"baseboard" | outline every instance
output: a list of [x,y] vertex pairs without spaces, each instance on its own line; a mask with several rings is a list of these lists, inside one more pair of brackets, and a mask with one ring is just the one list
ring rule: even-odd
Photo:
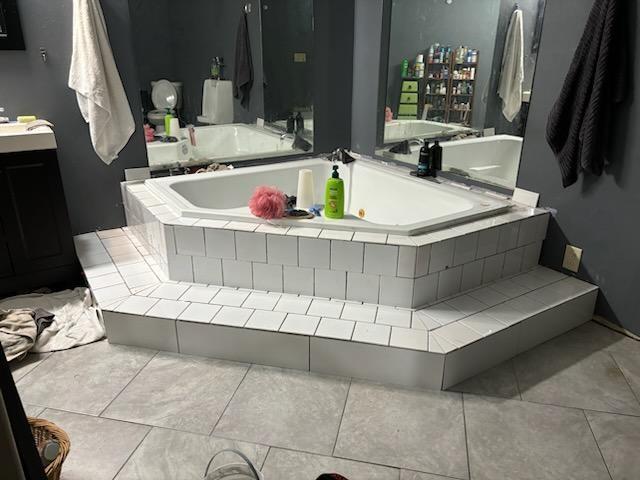
[[610,321],[599,315],[594,315],[593,318],[594,321],[606,327],[624,335],[634,339],[640,341],[640,336],[637,335],[631,332],[617,324]]

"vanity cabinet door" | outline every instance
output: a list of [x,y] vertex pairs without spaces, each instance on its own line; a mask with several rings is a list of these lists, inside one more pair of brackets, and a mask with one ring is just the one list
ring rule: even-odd
[[63,191],[55,151],[38,151],[7,154],[0,156],[0,170],[2,170],[2,209],[0,213],[14,270],[19,275],[51,269],[74,263],[75,259],[71,234]]
[[[1,215],[0,216],[0,279],[10,277],[14,275],[14,271],[8,247],[7,237],[5,231]],[[4,184],[3,172],[0,168],[0,189]],[[3,199],[0,195],[0,201],[3,206],[4,204]]]

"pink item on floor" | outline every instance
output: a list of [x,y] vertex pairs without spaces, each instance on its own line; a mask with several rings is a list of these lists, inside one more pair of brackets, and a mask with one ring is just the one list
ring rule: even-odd
[[274,219],[284,217],[286,206],[286,195],[275,187],[261,186],[257,187],[249,201],[249,207],[252,214],[258,217],[266,219]]

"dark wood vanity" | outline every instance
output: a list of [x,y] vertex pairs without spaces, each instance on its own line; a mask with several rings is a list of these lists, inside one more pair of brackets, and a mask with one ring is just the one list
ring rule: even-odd
[[55,148],[28,151],[0,152],[0,297],[45,287],[60,286],[78,277],[79,271]]

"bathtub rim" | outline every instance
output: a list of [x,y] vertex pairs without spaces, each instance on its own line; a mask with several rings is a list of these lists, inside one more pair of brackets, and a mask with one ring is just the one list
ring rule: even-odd
[[[445,229],[477,220],[502,214],[510,210],[514,204],[511,200],[481,191],[456,182],[438,181],[438,188],[443,188],[456,195],[465,197],[476,205],[473,213],[456,213],[442,216],[431,222],[425,221],[401,225],[386,225],[363,222],[359,219],[346,218],[339,223],[320,217],[308,220],[288,219],[280,219],[276,221],[268,221],[257,217],[218,211],[195,206],[172,188],[173,184],[193,181],[193,177],[188,175],[149,179],[144,182],[151,192],[164,202],[178,217],[192,219],[202,219],[235,221],[247,223],[264,224],[289,227],[300,227],[369,233],[379,233],[412,237]],[[410,176],[409,169],[390,166],[374,159],[358,158],[358,162],[364,163],[369,167],[411,182],[420,183],[427,181],[433,181]],[[270,163],[242,168],[244,174],[249,175],[268,167],[277,170],[290,168],[293,162],[299,163],[299,169],[309,164],[329,161],[321,157],[313,157],[289,160],[272,164]],[[220,177],[237,174],[236,169],[232,170],[198,174],[198,178],[207,179],[213,176]],[[478,205],[481,199],[490,205]]]

